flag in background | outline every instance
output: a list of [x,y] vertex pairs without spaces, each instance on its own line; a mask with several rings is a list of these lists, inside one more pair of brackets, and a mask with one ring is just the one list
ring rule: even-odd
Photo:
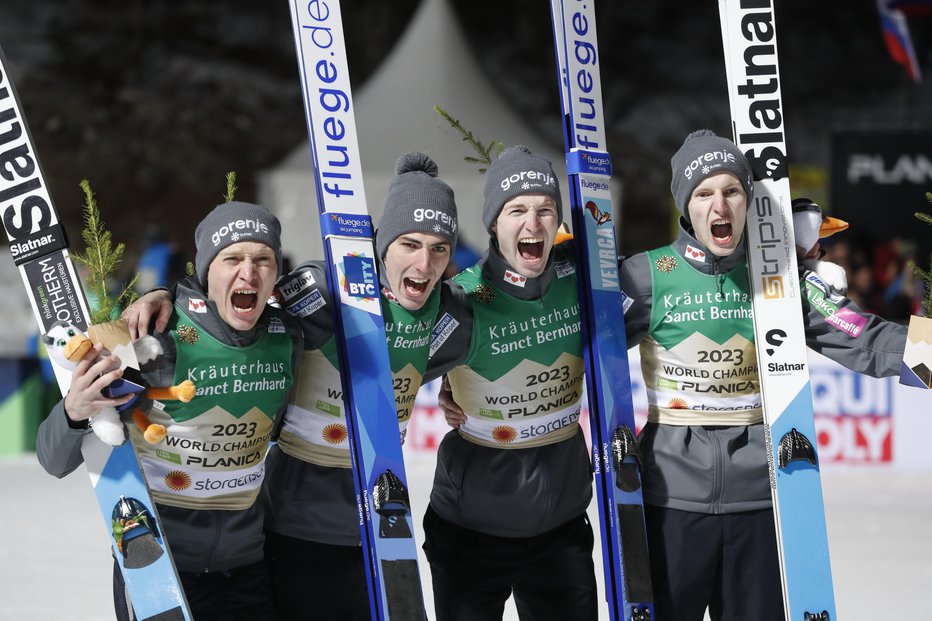
[[908,1],[886,0],[877,0],[883,36],[890,56],[898,63],[903,65],[915,82],[921,82],[921,72],[910,37],[905,16],[899,5],[912,7],[913,4],[922,7],[927,3],[918,0]]

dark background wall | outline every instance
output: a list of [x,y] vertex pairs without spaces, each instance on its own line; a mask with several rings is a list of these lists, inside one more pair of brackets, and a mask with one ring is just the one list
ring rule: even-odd
[[[4,0],[0,5],[0,38],[57,206],[74,239],[80,227],[80,179],[88,178],[97,192],[102,213],[118,239],[127,240],[131,259],[145,233],[157,230],[178,242],[190,258],[192,230],[203,212],[221,200],[226,170],[239,174],[239,199],[255,199],[255,172],[274,164],[306,138],[287,2],[172,0]],[[623,183],[623,247],[628,253],[667,241],[670,229],[657,226],[657,212],[669,213],[669,158],[687,132],[703,126],[730,135],[717,3],[711,0],[603,1],[597,6],[605,114],[610,121],[608,145]],[[914,84],[885,51],[874,0],[857,0],[841,3],[777,0],[776,9],[788,147],[792,163],[827,170],[831,132],[836,129],[889,127],[903,129],[932,127],[932,87]],[[451,0],[481,65],[511,105],[557,148],[562,148],[548,6],[543,0]],[[418,0],[350,0],[342,2],[353,81],[357,87],[377,68],[417,8]],[[932,17],[909,19],[920,63],[932,77]]]

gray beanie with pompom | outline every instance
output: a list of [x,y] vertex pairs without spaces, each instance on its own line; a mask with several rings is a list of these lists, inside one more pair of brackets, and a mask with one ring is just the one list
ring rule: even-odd
[[384,258],[389,245],[402,234],[420,232],[434,234],[444,238],[450,243],[452,252],[456,245],[458,233],[457,211],[452,188],[437,177],[439,168],[430,157],[420,152],[411,152],[403,155],[396,161],[395,176],[390,185],[384,211],[379,221],[376,236],[376,248],[380,258]]
[[505,150],[498,159],[492,162],[486,174],[486,182],[484,191],[483,222],[489,233],[505,203],[518,196],[525,194],[544,194],[553,199],[556,205],[559,224],[563,222],[562,203],[558,179],[552,168],[551,162],[540,156],[533,154],[526,145],[516,145]]
[[687,136],[679,150],[671,157],[672,178],[671,189],[677,208],[686,221],[690,222],[688,206],[693,191],[706,178],[717,173],[726,172],[734,174],[743,186],[749,206],[752,198],[753,190],[752,169],[747,159],[732,141],[719,136],[707,129],[693,131]]
[[196,229],[195,236],[196,249],[195,266],[197,278],[203,287],[207,289],[207,275],[211,262],[225,248],[238,242],[253,242],[265,244],[274,251],[277,264],[277,275],[281,275],[282,261],[281,226],[278,218],[267,209],[259,205],[236,201],[232,201],[217,206],[200,222]]

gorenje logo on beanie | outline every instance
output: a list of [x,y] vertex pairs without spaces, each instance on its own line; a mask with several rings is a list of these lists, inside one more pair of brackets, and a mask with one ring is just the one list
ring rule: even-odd
[[683,173],[687,179],[691,180],[694,172],[703,165],[702,174],[707,175],[717,167],[727,163],[736,163],[735,155],[727,151],[721,150],[719,151],[711,151],[697,157],[687,164]]
[[233,242],[239,241],[241,237],[250,237],[255,233],[270,235],[269,227],[263,222],[252,219],[239,219],[225,224],[212,234],[210,238],[212,243],[215,247],[221,244],[228,235]]
[[447,212],[431,208],[415,208],[412,212],[412,216],[415,222],[421,223],[426,220],[438,222],[432,227],[435,232],[449,231],[451,233],[455,233],[457,229],[457,220],[455,216]]
[[[546,186],[556,187],[556,180],[552,175],[546,172],[535,170],[526,170],[511,175],[503,179],[500,184],[503,191],[507,192],[511,188],[513,184],[523,181],[526,183],[522,186],[522,190],[530,190],[535,187]],[[533,185],[530,181],[534,181]]]

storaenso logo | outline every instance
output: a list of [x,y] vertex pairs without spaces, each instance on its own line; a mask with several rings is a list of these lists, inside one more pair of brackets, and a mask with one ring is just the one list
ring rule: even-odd
[[[745,149],[744,153],[752,167],[754,178],[758,180],[769,179],[776,181],[788,176],[787,158],[781,147],[784,141],[779,78],[776,61],[775,31],[773,10],[770,0],[741,0],[740,7],[745,12],[741,19],[740,33],[748,43],[743,52],[744,67],[737,66],[738,95],[749,100],[747,121],[760,131],[741,132],[740,120],[738,130],[738,143]],[[752,145],[771,145],[760,147]]]
[[453,232],[457,231],[457,220],[450,215],[444,212],[428,208],[418,208],[413,211],[413,217],[416,222],[422,222],[425,220],[437,220],[440,224],[445,226]]
[[265,224],[257,220],[249,219],[239,219],[241,220],[232,221],[222,226],[210,236],[211,241],[216,248],[227,236],[237,242],[240,238],[250,238],[254,233],[269,234],[269,229]]
[[534,186],[549,186],[556,187],[556,182],[554,177],[548,173],[531,170],[513,174],[502,180],[501,185],[502,190],[507,192],[515,183],[524,182],[528,187],[522,186],[522,189],[533,189]]

